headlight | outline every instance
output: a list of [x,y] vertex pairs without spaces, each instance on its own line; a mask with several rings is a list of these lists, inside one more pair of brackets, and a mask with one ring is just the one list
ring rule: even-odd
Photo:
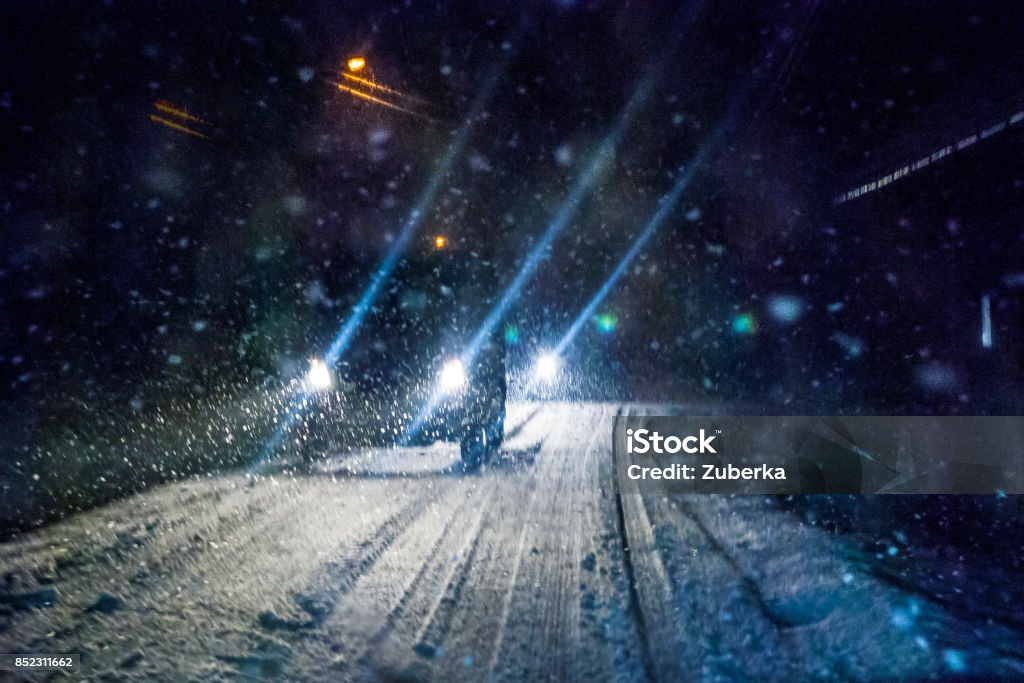
[[307,373],[305,382],[308,390],[317,391],[324,391],[330,389],[332,385],[332,379],[330,371],[325,362],[320,359],[312,359],[310,362],[310,367]]
[[458,390],[466,384],[467,376],[462,362],[458,359],[450,359],[444,363],[438,377],[439,384],[441,389],[447,392],[452,392]]
[[545,382],[552,382],[557,376],[560,364],[560,360],[558,356],[550,352],[540,354],[537,359],[534,366],[534,375],[535,379]]

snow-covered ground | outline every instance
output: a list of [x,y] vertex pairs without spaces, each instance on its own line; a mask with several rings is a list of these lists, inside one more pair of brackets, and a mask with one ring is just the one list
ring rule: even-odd
[[103,680],[484,680],[849,680],[1024,677],[1024,638],[1011,622],[968,616],[913,585],[887,579],[853,537],[833,534],[763,497],[612,495],[610,419],[620,411],[646,408],[613,404],[520,403],[510,406],[506,444],[499,460],[477,474],[462,474],[456,446],[367,450],[334,455],[312,466],[276,464],[259,472],[238,472],[168,484],[17,537],[0,546],[0,652],[82,653],[84,678]]

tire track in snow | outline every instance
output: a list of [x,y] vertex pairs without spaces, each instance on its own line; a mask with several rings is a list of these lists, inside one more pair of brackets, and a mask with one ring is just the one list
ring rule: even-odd
[[358,542],[353,555],[341,561],[328,561],[319,570],[320,575],[306,591],[307,595],[296,596],[298,605],[307,616],[304,620],[282,618],[268,612],[261,613],[258,619],[261,626],[267,630],[283,629],[293,631],[315,628],[324,622],[334,611],[338,603],[375,564],[405,530],[435,501],[425,494],[414,498],[374,529],[369,536]]
[[526,549],[526,542],[531,526],[530,522],[532,518],[540,487],[536,485],[536,474],[534,473],[533,483],[523,517],[522,528],[517,541],[513,555],[513,565],[508,574],[507,584],[504,591],[498,623],[498,627],[492,643],[486,671],[489,678],[493,681],[508,627],[508,621],[513,595]]
[[[436,585],[450,587],[456,573],[470,571],[484,518],[489,509],[486,505],[479,506],[479,510],[469,525],[468,532],[461,536],[457,533],[465,523],[463,512],[482,500],[488,500],[494,489],[493,482],[486,486],[482,486],[458,505],[447,520],[441,533],[433,543],[415,575],[405,586],[401,597],[387,615],[381,625],[367,641],[356,659],[358,667],[369,676],[388,670],[399,672],[406,671],[411,660],[409,655],[418,644],[428,642],[425,636],[449,591],[435,591],[425,584],[432,578]],[[417,604],[422,601],[428,603],[425,608]],[[459,558],[457,562],[448,562],[451,557]]]
[[[507,532],[515,528],[515,550],[503,559],[506,570],[502,580],[501,614],[497,621],[493,643],[483,651],[491,651],[486,675],[497,680],[531,680],[539,677],[584,678],[614,670],[617,662],[607,660],[608,650],[604,626],[597,623],[616,602],[613,584],[595,571],[600,545],[593,537],[600,525],[592,521],[600,512],[597,459],[607,451],[598,445],[605,431],[596,426],[608,417],[605,406],[585,412],[570,404],[547,404],[546,420],[535,427],[548,436],[526,482],[510,480],[507,495],[514,502],[525,484],[530,488],[530,501],[512,509],[511,517],[497,516]],[[586,586],[581,571],[589,554],[590,561]]]
[[[237,489],[224,502],[236,513],[227,518],[218,510],[176,518],[169,537],[163,534],[159,525],[149,529],[144,539],[116,535],[112,543],[104,543],[101,550],[89,550],[88,540],[74,550],[77,558],[67,571],[57,570],[52,585],[58,598],[51,608],[28,613],[16,622],[17,627],[0,636],[0,646],[12,651],[26,646],[45,647],[52,651],[89,651],[87,627],[94,627],[104,616],[91,613],[87,609],[102,593],[111,594],[131,609],[145,609],[159,603],[163,595],[169,598],[180,594],[180,586],[191,582],[188,570],[197,568],[202,573],[201,563],[218,549],[207,542],[210,537],[225,538],[220,531],[226,519],[230,520],[230,528],[243,528],[256,517],[261,517],[267,527],[280,519],[270,511],[279,512],[272,504],[266,510],[260,505],[277,502],[271,492],[265,491],[261,499],[254,501]],[[72,537],[64,521],[34,532],[67,543]],[[71,529],[89,528],[91,520],[108,518],[109,510],[82,513],[71,520]],[[131,508],[120,510],[121,514],[131,515]],[[91,538],[93,532],[75,538]],[[104,535],[108,524],[99,527]],[[212,496],[200,496],[200,501]],[[181,487],[180,483],[167,486]]]
[[461,560],[452,564],[450,570],[441,583],[446,586],[446,590],[440,593],[421,623],[414,638],[414,649],[419,648],[418,652],[430,653],[426,648],[443,648],[450,631],[455,610],[461,608],[461,599],[466,583],[470,576],[480,543],[482,526],[487,510],[482,509],[457,555]]

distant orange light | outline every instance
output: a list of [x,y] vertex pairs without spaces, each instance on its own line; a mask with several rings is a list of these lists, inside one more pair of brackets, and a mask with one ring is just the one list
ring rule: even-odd
[[362,71],[366,66],[366,62],[365,58],[361,57],[353,57],[347,60],[347,67],[349,71],[356,72]]
[[208,140],[211,138],[197,131],[191,129],[185,126],[165,118],[151,114],[149,117],[151,121],[155,122],[177,131]]
[[434,239],[434,244],[437,249],[444,249],[448,244],[448,237],[441,235],[437,235]]
[[155,108],[162,113],[171,115],[187,121],[208,125],[206,121],[189,114],[185,109],[164,99],[160,99],[154,103]]

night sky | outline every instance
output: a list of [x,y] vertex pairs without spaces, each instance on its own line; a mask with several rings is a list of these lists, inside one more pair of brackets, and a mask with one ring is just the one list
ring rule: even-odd
[[[436,232],[495,261],[506,285],[522,267],[574,189],[590,174],[632,97],[636,105],[613,150],[507,315],[518,334],[510,371],[562,336],[638,235],[676,179],[703,150],[707,155],[668,220],[641,252],[571,345],[569,390],[580,396],[690,397],[741,403],[759,412],[1020,412],[1020,343],[1022,125],[1016,125],[867,196],[834,207],[835,196],[1023,110],[1021,18],[1001,3],[670,3],[538,2],[480,3],[94,3],[16,3],[4,22],[0,114],[4,256],[0,272],[0,376],[9,410],[33,425],[85,412],[84,422],[288,377],[325,343],[305,325],[325,270],[346,254],[380,259],[393,244],[460,130],[469,136],[420,221],[415,249]],[[335,87],[348,56],[365,55],[371,80],[399,92],[410,113],[357,99]],[[153,121],[160,100],[187,110],[202,138]],[[980,352],[980,301],[992,295],[996,347]],[[704,148],[731,110],[733,114],[713,148]],[[354,278],[346,302],[366,285]],[[481,114],[465,118],[482,97]]]

